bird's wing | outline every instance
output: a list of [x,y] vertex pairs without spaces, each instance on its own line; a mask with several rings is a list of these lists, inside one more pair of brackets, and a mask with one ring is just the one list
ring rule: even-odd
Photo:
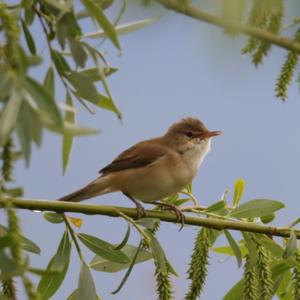
[[99,173],[105,175],[109,173],[128,169],[144,167],[153,163],[158,159],[165,155],[168,151],[167,147],[159,143],[155,143],[146,141],[136,144],[123,152],[115,159],[109,164],[100,170]]

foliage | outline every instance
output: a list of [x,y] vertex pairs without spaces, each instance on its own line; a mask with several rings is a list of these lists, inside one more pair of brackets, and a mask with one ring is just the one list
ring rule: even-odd
[[[26,252],[38,255],[42,251],[34,242],[23,236],[17,211],[13,204],[13,198],[22,196],[22,187],[11,187],[15,160],[22,158],[29,166],[33,144],[41,146],[45,129],[62,136],[62,170],[66,170],[75,136],[95,134],[100,130],[83,127],[76,123],[77,104],[82,105],[92,114],[98,107],[113,112],[120,120],[122,116],[113,98],[106,78],[118,70],[108,63],[103,43],[92,44],[89,39],[108,40],[117,51],[121,51],[119,36],[140,29],[153,23],[157,19],[147,19],[119,25],[127,4],[124,0],[115,22],[109,19],[106,10],[113,4],[113,0],[82,0],[76,3],[72,1],[36,0],[23,0],[14,4],[0,2],[0,30],[2,40],[0,46],[0,97],[1,105],[0,120],[1,174],[0,197],[5,200],[3,207],[7,219],[6,226],[0,224],[0,280],[2,284],[0,299],[17,299],[15,279],[19,277],[24,286],[28,299],[50,299],[60,288],[68,271],[72,248],[75,248],[81,264],[77,286],[67,299],[101,299],[96,288],[91,270],[112,273],[126,270],[125,276],[113,294],[121,290],[136,264],[149,260],[154,262],[158,299],[163,300],[174,299],[171,277],[178,276],[156,236],[159,226],[159,219],[145,219],[135,220],[120,212],[119,216],[127,222],[128,228],[122,241],[117,246],[87,233],[78,233],[76,227],[82,223],[80,219],[54,213],[44,213],[45,219],[53,224],[65,223],[65,230],[56,251],[44,269],[32,268]],[[244,277],[228,291],[223,299],[271,299],[275,294],[280,299],[300,299],[300,255],[297,246],[298,232],[286,228],[290,234],[289,239],[275,240],[270,236],[256,232],[253,226],[243,231],[240,241],[220,225],[218,231],[208,228],[201,228],[196,237],[188,271],[188,278],[191,283],[184,299],[197,299],[204,289],[211,251],[235,257],[238,267],[244,266]],[[235,37],[241,32],[248,32],[249,38],[242,52],[250,55],[254,65],[258,67],[269,53],[275,39],[283,30],[284,0],[254,0],[249,3],[241,0],[227,0],[222,2],[221,20],[212,15],[205,21],[223,26],[226,34]],[[235,184],[232,201],[227,201],[228,193],[207,208],[198,206],[190,185],[181,193],[168,198],[166,202],[178,206],[192,200],[194,205],[186,208],[186,212],[211,220],[253,225],[270,222],[284,206],[281,202],[269,199],[253,199],[240,204],[246,184],[243,179],[238,179]],[[298,64],[299,51],[295,50],[300,40],[299,20],[295,19],[289,27],[287,34],[293,33],[293,38],[283,37],[275,43],[289,50],[276,83],[276,96],[284,100],[288,97],[287,89],[293,78]],[[156,1],[183,14],[188,14],[191,7],[189,1]],[[132,245],[128,242],[133,227],[141,237],[138,245]],[[83,255],[82,245],[96,255],[89,265]],[[216,239],[224,235],[229,245],[212,249]],[[36,68],[42,69],[44,73],[41,81],[31,75]],[[37,288],[30,280],[29,272],[41,277]],[[65,103],[57,102],[58,88],[65,91]],[[86,24],[97,27],[94,32],[85,32]],[[146,6],[152,1],[142,1]],[[245,21],[247,30],[242,31]],[[300,221],[296,221],[290,227],[294,226]]]

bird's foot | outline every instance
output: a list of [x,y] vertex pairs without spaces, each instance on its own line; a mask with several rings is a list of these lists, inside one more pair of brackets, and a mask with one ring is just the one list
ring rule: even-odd
[[130,195],[127,193],[122,193],[126,196],[136,205],[137,215],[137,219],[141,218],[146,216],[146,213],[144,208],[140,203],[139,201],[135,199]]
[[185,216],[181,210],[176,206],[168,203],[160,202],[151,202],[158,205],[162,207],[166,210],[173,211],[176,216],[176,221],[181,223],[181,225],[179,231],[181,231],[185,223]]
[[138,202],[134,203],[136,204],[137,215],[137,219],[139,219],[146,216],[145,208]]

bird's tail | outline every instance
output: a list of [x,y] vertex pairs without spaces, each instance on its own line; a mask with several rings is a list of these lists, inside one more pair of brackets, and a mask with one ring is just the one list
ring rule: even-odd
[[74,202],[79,202],[96,196],[108,193],[114,191],[109,187],[108,180],[108,179],[105,175],[104,177],[100,177],[95,180],[84,187],[74,192],[62,197],[57,200],[61,201]]

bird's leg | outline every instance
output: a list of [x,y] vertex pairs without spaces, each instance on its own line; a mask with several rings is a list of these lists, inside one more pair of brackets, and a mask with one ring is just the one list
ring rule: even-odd
[[181,227],[180,227],[179,231],[182,230],[183,227],[185,223],[185,216],[181,210],[176,206],[171,204],[158,201],[153,201],[155,202],[149,202],[152,204],[156,204],[156,205],[164,207],[166,209],[174,212],[177,218],[177,222],[179,222],[181,223]]
[[130,195],[126,193],[122,193],[131,200],[136,206],[137,213],[137,217],[138,219],[142,217],[145,217],[146,215],[145,209],[144,208],[140,203],[139,201],[135,199]]

